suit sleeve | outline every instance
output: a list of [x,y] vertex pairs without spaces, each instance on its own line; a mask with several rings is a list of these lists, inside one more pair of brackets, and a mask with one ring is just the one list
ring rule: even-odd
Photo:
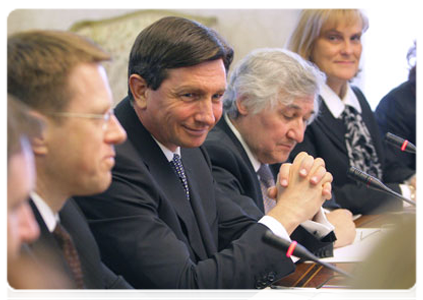
[[[414,81],[407,81],[390,91],[379,103],[375,111],[375,117],[380,129],[380,130],[383,139],[388,131],[410,141],[411,143],[416,144],[416,86]],[[390,146],[387,149],[397,161],[401,162],[415,171],[416,154],[408,153],[400,151],[394,147]]]
[[122,168],[115,168],[112,186],[103,194],[87,199],[79,198],[78,202],[89,220],[105,262],[113,271],[124,276],[135,288],[173,289],[206,288],[220,289],[225,288],[261,288],[295,270],[292,261],[283,257],[283,253],[263,244],[261,238],[266,230],[264,226],[244,216],[239,209],[217,202],[218,212],[215,220],[219,227],[219,251],[202,261],[195,261],[185,240],[173,230],[179,226],[179,220],[169,204],[170,199],[165,199],[143,164],[133,160],[117,162]]

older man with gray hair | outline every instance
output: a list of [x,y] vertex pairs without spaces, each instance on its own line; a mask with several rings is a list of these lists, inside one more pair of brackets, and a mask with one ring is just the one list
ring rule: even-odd
[[[277,203],[268,195],[267,189],[275,184],[268,165],[285,162],[295,145],[303,140],[305,130],[318,114],[319,106],[318,96],[321,85],[325,82],[325,75],[298,55],[289,51],[275,48],[276,49],[257,49],[245,57],[233,71],[226,91],[223,98],[225,112],[224,116],[209,134],[204,144],[210,156],[213,167],[213,175],[222,190],[249,214],[257,218],[269,212]],[[322,210],[310,220],[303,223],[291,234],[291,238],[300,242],[320,257],[331,256],[333,241],[337,239],[334,246],[341,246],[351,243],[355,236],[355,228],[350,211],[336,208],[332,213],[324,214]],[[280,174],[280,184],[287,186],[287,174]],[[335,228],[336,239],[332,232]]]

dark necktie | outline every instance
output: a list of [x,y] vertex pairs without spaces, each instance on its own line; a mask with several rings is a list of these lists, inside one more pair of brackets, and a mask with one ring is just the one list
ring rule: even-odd
[[60,223],[57,223],[56,227],[53,232],[53,234],[62,250],[65,258],[70,268],[76,282],[77,288],[82,289],[84,288],[83,277],[80,260],[78,254],[71,238],[69,234],[63,227]]
[[257,173],[259,177],[260,184],[263,198],[263,202],[266,215],[268,213],[267,212],[273,208],[276,204],[275,200],[272,199],[267,196],[267,189],[275,185],[274,179],[270,169],[268,165],[263,163],[257,172]]
[[370,134],[367,127],[362,119],[362,117],[353,107],[346,105],[344,111],[341,116],[346,126],[345,140],[349,158],[349,164],[381,180],[382,178],[382,172],[381,165]]
[[180,156],[178,154],[174,154],[172,161],[170,163],[172,168],[179,178],[183,186],[186,196],[189,201],[190,198],[189,189],[187,180],[183,165],[182,164]]

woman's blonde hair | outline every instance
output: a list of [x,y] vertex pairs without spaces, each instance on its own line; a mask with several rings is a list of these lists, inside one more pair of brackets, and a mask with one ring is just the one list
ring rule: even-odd
[[313,48],[313,44],[316,38],[320,36],[322,28],[327,25],[335,27],[337,26],[339,22],[346,22],[347,25],[354,23],[359,19],[362,23],[362,32],[364,32],[368,29],[369,25],[368,19],[361,10],[355,9],[306,9],[301,12],[298,22],[287,43],[286,48],[289,50],[297,53],[305,59],[310,60],[310,56]]

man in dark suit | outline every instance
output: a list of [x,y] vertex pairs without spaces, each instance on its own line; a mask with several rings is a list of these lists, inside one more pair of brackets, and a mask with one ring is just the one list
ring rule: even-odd
[[[258,216],[268,212],[277,202],[268,198],[265,193],[266,182],[262,173],[264,168],[270,171],[268,164],[285,162],[292,148],[303,139],[305,128],[314,118],[319,106],[317,99],[320,86],[324,83],[324,75],[316,68],[305,61],[299,56],[291,52],[274,48],[276,49],[257,49],[245,57],[233,72],[223,99],[225,111],[224,116],[209,134],[204,145],[208,152],[213,166],[213,174],[221,189],[234,201],[245,210],[256,215],[254,208],[258,209]],[[335,244],[339,247],[352,243],[355,236],[355,227],[350,211],[342,209],[336,209],[326,215],[322,210],[295,230],[291,237],[305,246],[319,256],[331,255],[334,238],[332,225],[327,221],[326,216],[334,223],[337,240]]]
[[[46,125],[42,133],[32,140],[32,149],[34,153],[37,179],[35,189],[31,196],[31,205],[39,225],[41,233],[39,240],[32,244],[30,249],[39,262],[54,261],[54,265],[68,277],[73,287],[97,289],[110,288],[130,288],[129,284],[121,277],[110,271],[101,261],[97,245],[83,216],[73,202],[67,201],[71,196],[94,194],[104,191],[111,183],[111,170],[114,164],[114,145],[121,143],[126,139],[126,134],[111,111],[112,99],[106,75],[101,63],[109,59],[109,55],[89,41],[72,33],[55,31],[31,31],[12,35],[8,39],[8,92],[27,104]],[[48,288],[63,288],[52,283]]]
[[[272,225],[265,225],[266,221],[273,223],[273,231],[291,232],[304,220],[314,215],[330,193],[332,176],[326,172],[321,163],[303,153],[291,166],[283,166],[284,172],[290,172],[290,186],[277,196],[278,205],[258,222],[255,218],[248,216],[222,193],[213,180],[210,162],[206,152],[201,146],[210,130],[220,118],[222,110],[221,98],[226,88],[226,73],[232,60],[233,50],[212,30],[196,22],[182,18],[168,17],[155,22],[140,33],[131,50],[129,65],[129,96],[116,107],[116,115],[127,132],[128,140],[123,144],[116,147],[117,153],[112,185],[105,193],[89,198],[77,198],[78,202],[88,219],[105,261],[114,271],[124,275],[131,284],[138,288],[264,288],[294,270],[293,262],[277,250],[263,243],[262,236]],[[305,169],[311,174],[304,179],[299,176],[300,167]],[[318,183],[309,185],[310,178],[314,173],[318,178]],[[307,207],[295,213],[285,213],[300,206]]]

